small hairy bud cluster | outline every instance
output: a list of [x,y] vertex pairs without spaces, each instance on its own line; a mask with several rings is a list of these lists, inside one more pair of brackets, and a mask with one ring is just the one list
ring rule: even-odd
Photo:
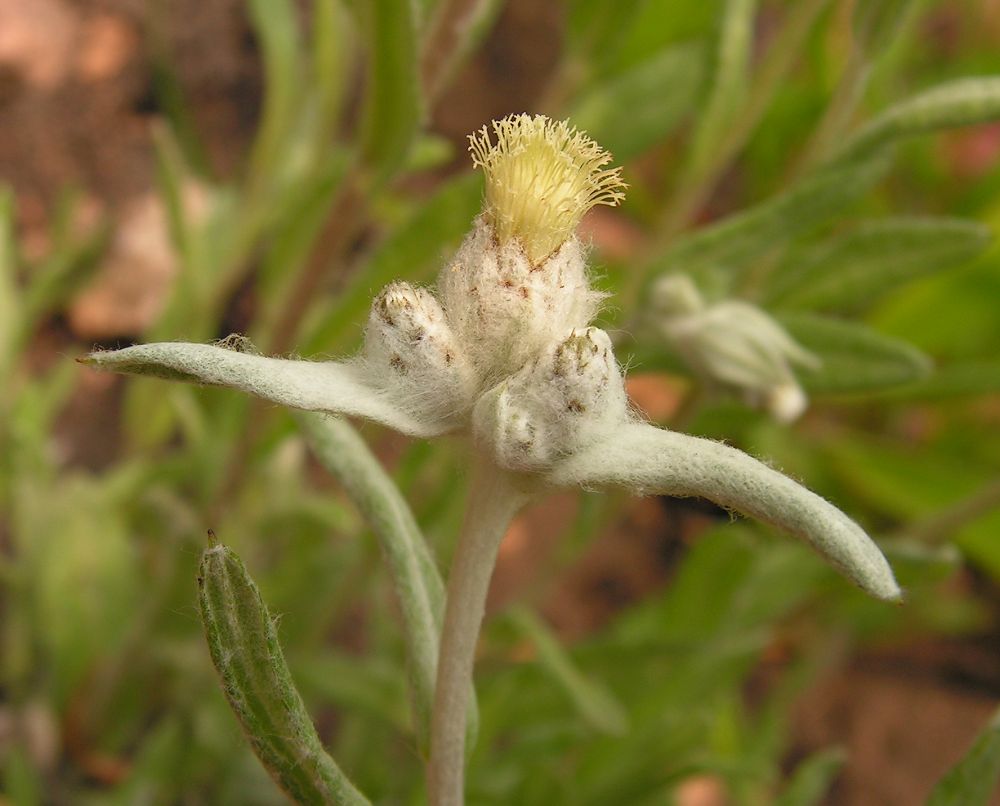
[[474,164],[483,168],[486,180],[484,217],[501,245],[517,240],[531,263],[538,264],[573,234],[583,215],[595,205],[617,205],[624,197],[620,168],[606,169],[612,157],[587,136],[564,122],[555,122],[544,116],[510,115],[492,124],[497,143],[492,143],[487,127],[468,137]]
[[469,353],[470,360],[479,369],[483,388],[487,388],[522,366],[528,359],[569,329],[586,326],[596,313],[602,295],[591,290],[587,277],[583,251],[576,237],[569,238],[540,266],[534,266],[515,242],[501,244],[494,238],[490,224],[480,218],[452,261],[439,276],[438,285],[451,326]]
[[580,449],[608,427],[628,419],[628,408],[622,380],[608,335],[599,328],[573,329],[568,336],[550,345],[533,361],[485,395],[476,406],[473,420],[477,439],[491,450],[497,463],[510,470],[529,471],[543,470],[561,457]]
[[685,275],[669,275],[658,282],[653,291],[653,315],[658,331],[697,373],[709,381],[741,393],[748,404],[765,408],[780,422],[791,422],[802,414],[808,401],[795,376],[792,366],[817,367],[820,360],[799,345],[778,323],[762,310],[745,301],[729,300],[707,305],[693,282]]
[[412,413],[434,420],[448,421],[455,419],[470,408],[475,386],[474,375],[464,352],[453,335],[441,306],[430,291],[403,282],[395,282],[383,289],[373,301],[365,334],[364,364],[371,376],[378,379],[387,389],[403,399]]
[[391,284],[374,300],[367,328],[363,365],[369,376],[417,418],[456,427],[472,426],[504,467],[536,470],[573,449],[599,423],[626,415],[624,388],[606,334],[587,326],[596,314],[602,295],[590,289],[583,249],[573,231],[582,216],[595,204],[616,204],[622,197],[619,171],[602,168],[611,157],[569,125],[520,114],[494,123],[497,142],[492,145],[485,130],[471,138],[474,163],[484,168],[487,182],[484,211],[450,263],[438,275],[437,294],[402,283]]

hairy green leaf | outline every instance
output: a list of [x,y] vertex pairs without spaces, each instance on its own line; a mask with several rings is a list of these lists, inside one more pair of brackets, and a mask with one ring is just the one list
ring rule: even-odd
[[910,344],[881,334],[867,326],[860,323],[805,313],[787,313],[776,317],[801,346],[820,359],[821,365],[816,369],[800,369],[797,374],[804,387],[812,393],[843,393],[875,390],[915,381],[926,376],[930,370],[930,361],[926,356]]
[[854,160],[870,154],[898,139],[942,129],[991,121],[1000,117],[1000,77],[990,76],[958,79],[927,90],[907,100],[891,106],[865,125],[851,137],[834,159],[838,161]]
[[238,556],[225,545],[213,544],[203,552],[199,573],[199,607],[212,660],[222,681],[225,694],[259,759],[278,784],[299,803],[367,804],[368,800],[359,792],[325,751],[293,681],[278,640],[274,621],[267,609],[257,587]]
[[655,274],[672,270],[688,270],[693,267],[716,265],[729,268],[738,267],[822,223],[865,193],[883,174],[888,165],[884,159],[874,159],[820,172],[804,180],[792,188],[742,212],[737,213],[679,239],[661,256],[653,261],[649,271]]
[[975,222],[960,219],[932,218],[894,218],[881,221],[869,222],[825,242],[806,256],[776,275],[765,297],[767,303],[785,308],[854,311],[867,307],[888,291],[932,272],[947,269],[973,258],[985,249],[992,237],[989,228]]

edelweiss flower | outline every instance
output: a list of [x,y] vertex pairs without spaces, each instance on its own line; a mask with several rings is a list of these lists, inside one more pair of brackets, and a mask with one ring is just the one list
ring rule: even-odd
[[496,552],[510,518],[533,496],[556,486],[622,486],[641,494],[699,496],[774,525],[804,539],[866,591],[882,599],[895,600],[901,593],[881,552],[860,527],[827,501],[748,455],[723,444],[664,430],[638,420],[627,405],[622,376],[605,333],[589,325],[601,298],[588,284],[583,250],[573,231],[581,218],[594,204],[617,204],[623,196],[619,170],[605,168],[611,157],[583,134],[540,116],[515,115],[494,123],[495,145],[485,129],[470,138],[473,159],[486,173],[486,207],[463,244],[439,277],[437,293],[395,282],[374,299],[361,353],[351,360],[316,362],[265,357],[217,346],[165,342],[91,354],[82,361],[98,368],[235,388],[293,408],[366,418],[420,438],[456,432],[472,440],[478,464],[465,524],[449,579],[432,726],[430,786],[434,803],[461,803],[465,713],[475,645]]

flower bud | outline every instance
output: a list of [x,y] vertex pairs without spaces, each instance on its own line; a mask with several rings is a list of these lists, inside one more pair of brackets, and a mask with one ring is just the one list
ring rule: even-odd
[[362,360],[367,371],[379,384],[399,397],[414,415],[435,420],[451,421],[471,407],[475,381],[464,352],[459,348],[440,305],[430,292],[422,288],[415,288],[404,282],[395,282],[383,289],[373,301],[365,335],[365,346]]
[[509,469],[524,471],[543,470],[561,457],[585,446],[609,427],[629,419],[623,382],[607,334],[595,327],[572,330],[568,337],[553,343],[531,363],[483,396],[474,411],[473,422],[477,438],[491,450],[498,464]]
[[802,414],[807,404],[807,399],[796,379],[791,365],[817,367],[819,360],[795,342],[787,332],[764,311],[745,301],[729,300],[707,305],[690,279],[681,275],[670,275],[660,280],[654,288],[652,307],[658,331],[695,371],[708,381],[739,392],[749,405],[765,407],[778,421],[790,422]]
[[480,388],[488,388],[519,368],[569,329],[586,326],[596,313],[602,295],[589,288],[582,249],[576,237],[567,240],[539,266],[533,266],[516,240],[500,245],[487,222],[481,217],[455,256],[439,277],[439,289],[449,322],[480,377]]

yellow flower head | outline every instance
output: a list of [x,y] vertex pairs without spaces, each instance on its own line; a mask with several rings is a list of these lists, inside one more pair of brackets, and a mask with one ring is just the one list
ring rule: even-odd
[[555,122],[544,116],[519,114],[492,123],[497,142],[492,144],[487,126],[469,137],[473,164],[483,168],[486,179],[486,203],[484,213],[501,244],[516,238],[533,264],[539,263],[571,236],[584,214],[597,204],[616,206],[624,197],[621,168],[605,169],[612,156],[584,134],[563,121]]

